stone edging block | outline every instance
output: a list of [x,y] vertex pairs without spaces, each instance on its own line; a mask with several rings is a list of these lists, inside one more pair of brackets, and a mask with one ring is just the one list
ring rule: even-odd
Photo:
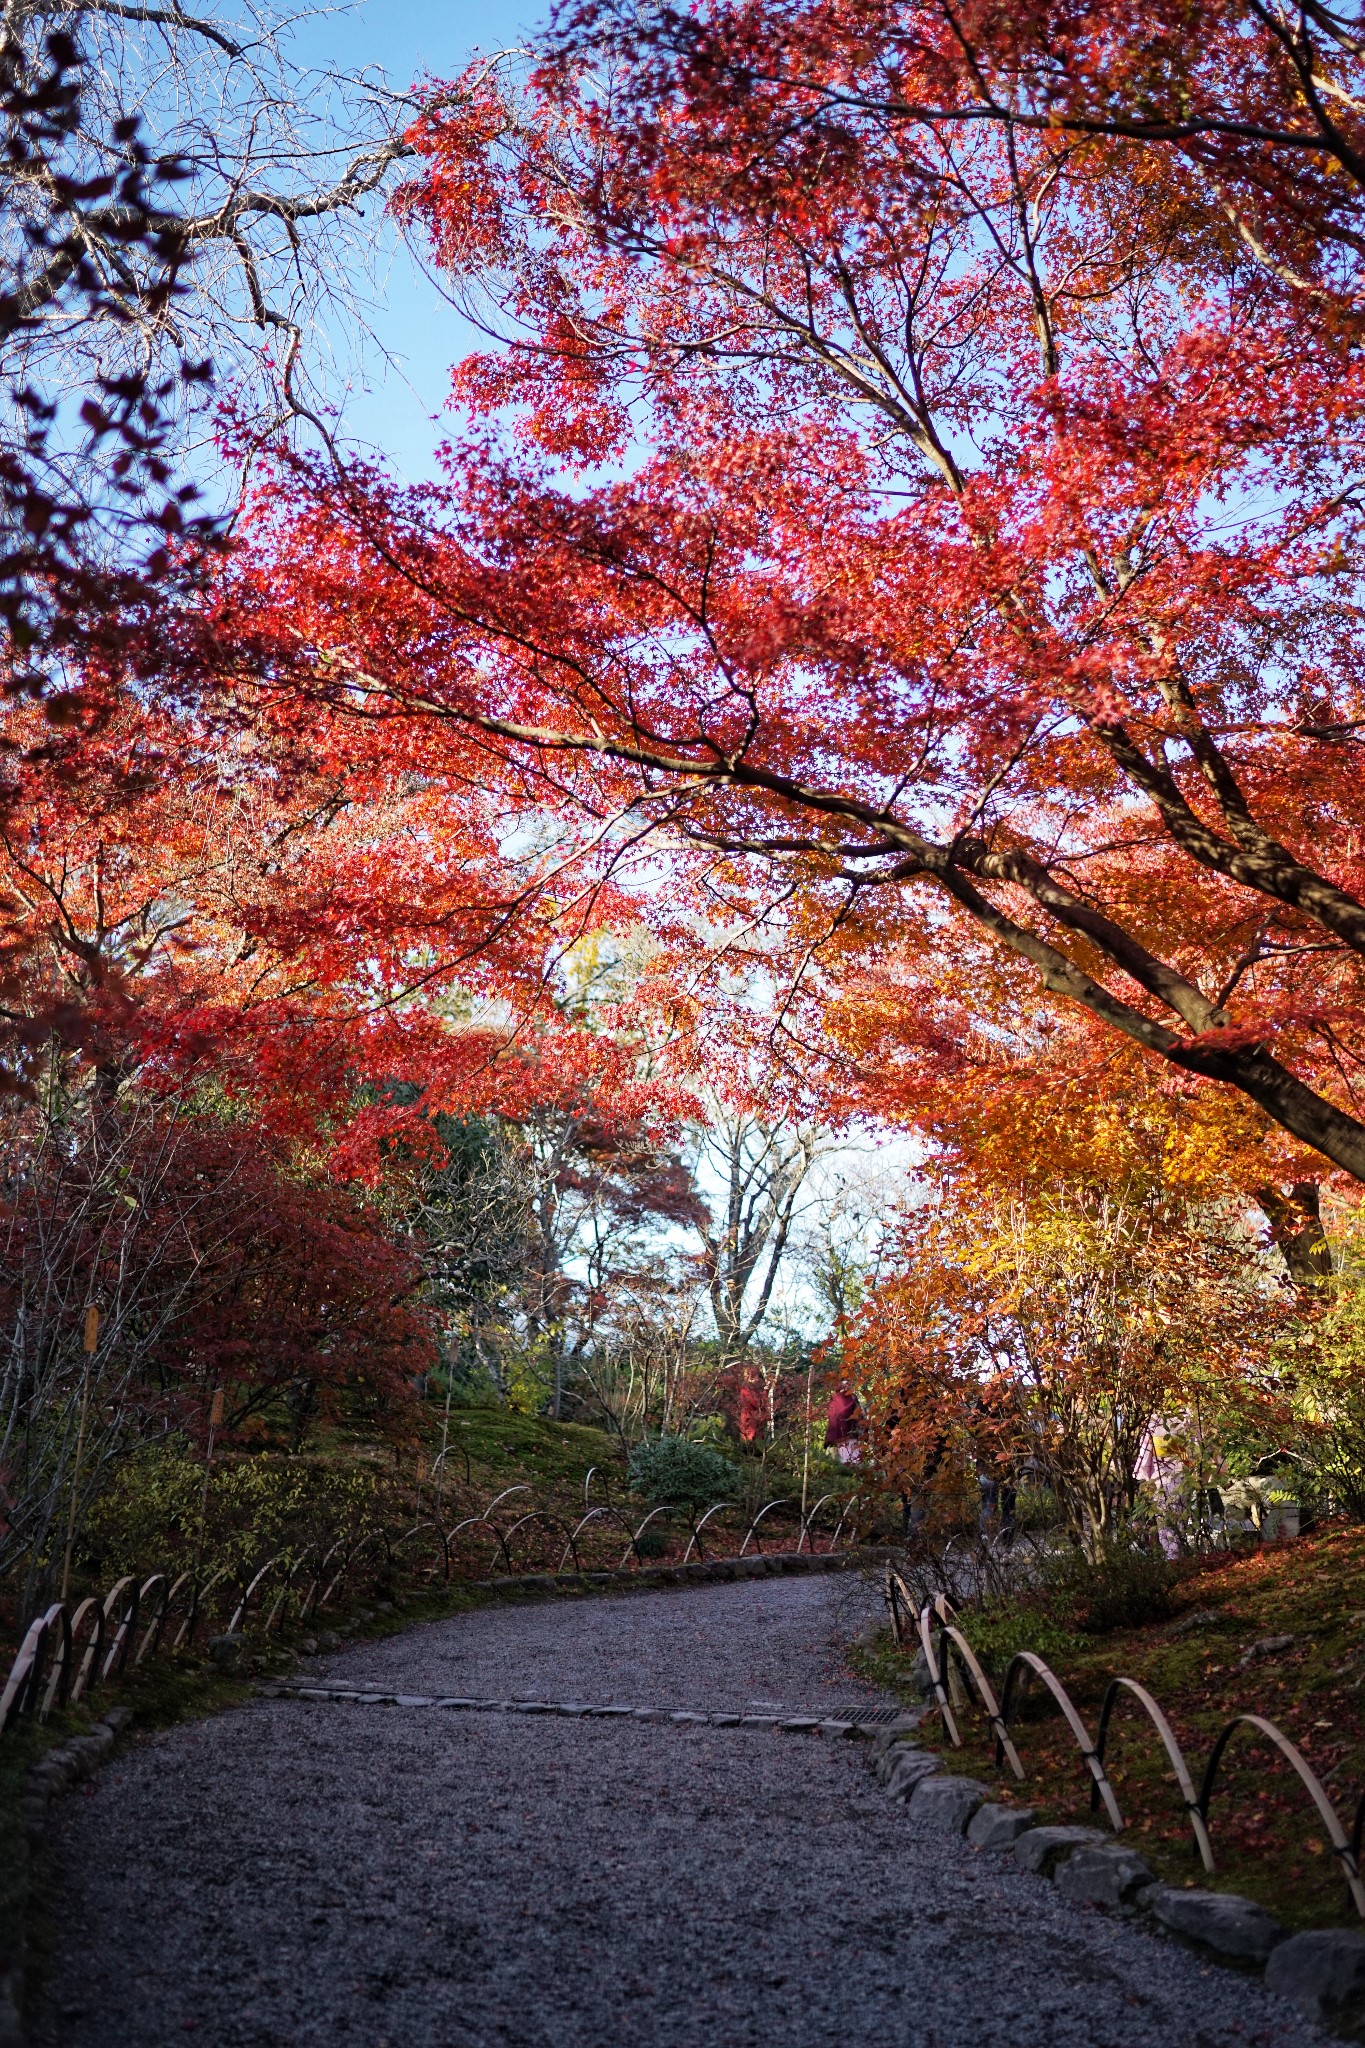
[[1076,1850],[1102,1844],[1110,1839],[1100,1829],[1084,1826],[1054,1826],[1032,1827],[1019,1835],[1013,1846],[1013,1855],[1022,1868],[1034,1873],[1051,1877],[1059,1865]]
[[1234,1963],[1265,1965],[1278,1944],[1286,1940],[1286,1931],[1273,1915],[1251,1900],[1235,1895],[1154,1884],[1142,1895],[1140,1903],[1167,1930]]
[[1169,1934],[1207,1956],[1244,1969],[1263,1969],[1267,1989],[1297,2005],[1314,2022],[1354,2040],[1365,2040],[1365,1929],[1330,1928],[1289,1935],[1273,1914],[1245,1896],[1160,1884],[1142,1857],[1121,1839],[1089,1826],[1036,1826],[1034,1812],[992,1801],[984,1783],[946,1773],[940,1756],[919,1746],[908,1727],[879,1730],[870,1753],[874,1774],[893,1796],[909,1799],[909,1817],[918,1834],[965,1840],[979,1851],[1009,1852],[1021,1869],[1052,1879],[1058,1891],[1075,1903],[1127,1912],[1144,1911]]
[[987,1801],[978,1809],[967,1828],[966,1839],[974,1846],[984,1849],[1000,1850],[1011,1848],[1020,1836],[1036,1826],[1036,1815],[1032,1809],[1018,1809]]
[[1309,2018],[1320,2024],[1359,2039],[1365,2031],[1365,1933],[1345,1927],[1306,1931],[1288,1937],[1273,1947],[1264,1973],[1267,1988],[1297,2005]]
[[891,1796],[901,1800],[910,1799],[924,1780],[941,1772],[943,1768],[941,1760],[936,1755],[919,1749],[903,1748],[898,1752],[894,1749],[889,1753],[895,1761],[890,1773],[884,1782]]
[[986,1801],[989,1788],[977,1780],[932,1772],[920,1779],[909,1800],[909,1818],[918,1831],[952,1837],[961,1837],[971,1819]]
[[1113,1909],[1139,1898],[1146,1888],[1156,1884],[1155,1875],[1142,1857],[1120,1840],[1108,1840],[1096,1845],[1078,1848],[1062,1861],[1056,1871],[1054,1881],[1059,1891],[1077,1904],[1098,1905]]

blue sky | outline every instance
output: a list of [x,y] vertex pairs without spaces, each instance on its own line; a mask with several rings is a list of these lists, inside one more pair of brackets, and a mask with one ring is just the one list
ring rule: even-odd
[[[412,482],[436,474],[432,453],[443,432],[432,420],[445,403],[450,365],[475,343],[475,337],[420,271],[397,238],[389,234],[380,272],[380,304],[371,318],[376,342],[363,350],[361,377],[340,398],[346,438],[382,452],[393,469]],[[488,53],[512,45],[549,10],[546,0],[381,0],[363,0],[359,6],[302,22],[291,46],[300,63],[349,70],[380,66],[393,87],[404,88],[423,73],[440,77],[458,74],[476,51]]]

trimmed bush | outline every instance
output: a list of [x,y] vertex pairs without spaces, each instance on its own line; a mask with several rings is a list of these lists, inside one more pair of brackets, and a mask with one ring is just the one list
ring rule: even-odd
[[1086,1560],[1078,1550],[1054,1561],[1047,1576],[1056,1592],[1070,1605],[1074,1625],[1087,1634],[1102,1634],[1164,1620],[1173,1613],[1177,1575],[1172,1563],[1156,1552],[1114,1544],[1105,1548],[1094,1560]]
[[738,1468],[710,1447],[680,1437],[665,1437],[638,1445],[629,1458],[628,1476],[631,1489],[654,1505],[669,1505],[702,1509],[736,1497],[742,1483]]

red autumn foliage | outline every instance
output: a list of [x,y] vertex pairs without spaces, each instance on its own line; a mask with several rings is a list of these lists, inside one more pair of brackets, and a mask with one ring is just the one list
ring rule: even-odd
[[282,1404],[296,1428],[342,1416],[401,1431],[417,1383],[435,1359],[428,1322],[415,1298],[423,1273],[413,1248],[391,1241],[352,1192],[301,1178],[281,1149],[260,1134],[142,1102],[109,1105],[95,1099],[37,1130],[21,1108],[7,1113],[7,1170],[0,1186],[0,1301],[37,1390],[60,1379],[80,1352],[86,1304],[99,1304],[102,1399],[140,1414],[144,1425],[203,1431],[210,1389],[226,1387],[229,1437]]
[[[0,1046],[10,1088],[33,1087],[56,1049],[93,1066],[113,1089],[136,1075],[139,1087],[176,1093],[200,1079],[278,1137],[322,1147],[338,1175],[374,1178],[391,1141],[432,1148],[431,1112],[524,1114],[591,1093],[598,1121],[676,1120],[678,1103],[641,1062],[641,1045],[606,1005],[592,1027],[551,999],[566,937],[517,895],[518,874],[499,854],[496,806],[378,772],[372,777],[228,743],[212,722],[125,707],[85,749],[79,781],[66,782],[30,761],[17,771],[0,833],[0,890],[12,939]],[[533,1027],[518,1023],[537,1007],[548,1015]]]
[[[930,1074],[960,1072],[984,1043],[1007,1047],[1022,1070],[1060,1011],[1077,1013],[1081,1097],[1118,1045],[1245,1101],[1279,1179],[1301,1177],[1316,1154],[1365,1179],[1365,1132],[1352,1095],[1365,1037],[1361,778],[1360,515],[1351,486],[1365,425],[1350,222],[1359,203],[1350,101],[1325,112],[1260,8],[1162,9],[1151,35],[1113,7],[939,10],[740,5],[690,14],[588,6],[569,16],[520,85],[488,69],[433,97],[413,134],[427,165],[403,205],[459,282],[493,294],[517,338],[460,366],[456,395],[475,417],[440,487],[404,493],[376,473],[284,464],[211,614],[244,713],[362,781],[406,763],[443,796],[496,787],[554,846],[497,935],[577,899],[649,922],[677,965],[716,941],[775,985],[778,1025],[817,1064],[880,984]],[[1360,56],[1314,16],[1327,71],[1348,90]],[[1173,100],[1199,114],[1170,133]]]

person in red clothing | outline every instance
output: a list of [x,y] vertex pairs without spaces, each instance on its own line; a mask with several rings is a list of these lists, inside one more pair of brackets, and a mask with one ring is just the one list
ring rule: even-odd
[[830,1399],[825,1436],[825,1446],[834,1450],[841,1463],[858,1463],[861,1454],[862,1413],[858,1399],[844,1380]]
[[741,1440],[747,1444],[757,1442],[764,1435],[767,1419],[766,1408],[761,1387],[752,1381],[746,1381],[740,1391],[738,1409],[738,1427]]

